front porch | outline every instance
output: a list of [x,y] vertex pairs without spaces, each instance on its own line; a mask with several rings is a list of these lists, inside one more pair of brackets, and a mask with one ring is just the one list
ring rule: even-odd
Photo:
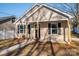
[[41,41],[44,42],[48,41],[57,42],[68,42],[69,38],[68,24],[67,20],[63,20],[65,21],[54,21],[48,22],[50,21],[46,22],[42,22],[36,23],[38,22],[33,22],[29,23],[28,28],[28,36],[30,39],[34,39],[38,38],[40,42]]

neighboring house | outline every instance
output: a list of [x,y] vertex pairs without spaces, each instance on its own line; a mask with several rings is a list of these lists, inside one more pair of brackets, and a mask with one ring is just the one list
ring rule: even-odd
[[45,4],[37,4],[35,5],[22,16],[16,21],[15,20],[16,30],[18,33],[18,35],[16,36],[22,37],[20,36],[25,35],[27,38],[27,35],[30,39],[34,39],[39,38],[40,41],[44,40],[45,41],[50,40],[54,42],[55,40],[55,42],[59,41],[57,42],[62,42],[66,41],[67,42],[71,40],[70,31],[71,33],[70,28],[70,23],[71,25],[70,20],[72,17],[72,16],[59,10],[49,6]]
[[7,36],[9,38],[12,34],[13,36],[13,33],[15,29],[15,27],[13,23],[15,22],[16,17],[14,16],[7,16],[5,17],[0,17],[0,39],[7,39]]
[[16,18],[13,16],[8,16],[6,17],[0,17],[0,29],[3,29],[10,30],[14,29],[14,24],[12,23],[14,23]]

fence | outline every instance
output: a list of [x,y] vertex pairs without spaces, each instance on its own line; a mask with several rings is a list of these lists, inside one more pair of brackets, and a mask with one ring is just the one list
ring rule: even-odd
[[16,37],[16,33],[15,30],[0,30],[0,41],[2,39],[6,39],[15,38]]

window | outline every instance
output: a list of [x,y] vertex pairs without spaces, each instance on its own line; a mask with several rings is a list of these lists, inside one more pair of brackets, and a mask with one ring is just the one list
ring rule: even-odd
[[49,23],[48,26],[48,34],[61,34],[61,28],[60,30],[61,26],[61,23],[54,23],[56,24]]
[[22,25],[18,25],[18,33],[25,33],[25,25],[21,24]]
[[50,33],[54,34],[57,34],[57,24],[51,24],[52,28],[51,27],[52,32]]
[[20,33],[23,33],[24,29],[23,30],[23,25],[20,25]]

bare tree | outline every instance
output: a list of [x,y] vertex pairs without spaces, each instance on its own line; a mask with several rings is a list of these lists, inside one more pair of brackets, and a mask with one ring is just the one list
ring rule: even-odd
[[72,13],[73,17],[74,16],[72,20],[73,29],[74,31],[74,28],[78,26],[79,22],[79,21],[78,18],[79,20],[78,14],[79,16],[79,5],[78,7],[79,4],[77,3],[76,2],[75,7],[76,11],[73,11],[75,10],[71,7],[73,6],[71,6],[67,3],[64,3],[64,6],[69,8],[69,11],[68,12]]

